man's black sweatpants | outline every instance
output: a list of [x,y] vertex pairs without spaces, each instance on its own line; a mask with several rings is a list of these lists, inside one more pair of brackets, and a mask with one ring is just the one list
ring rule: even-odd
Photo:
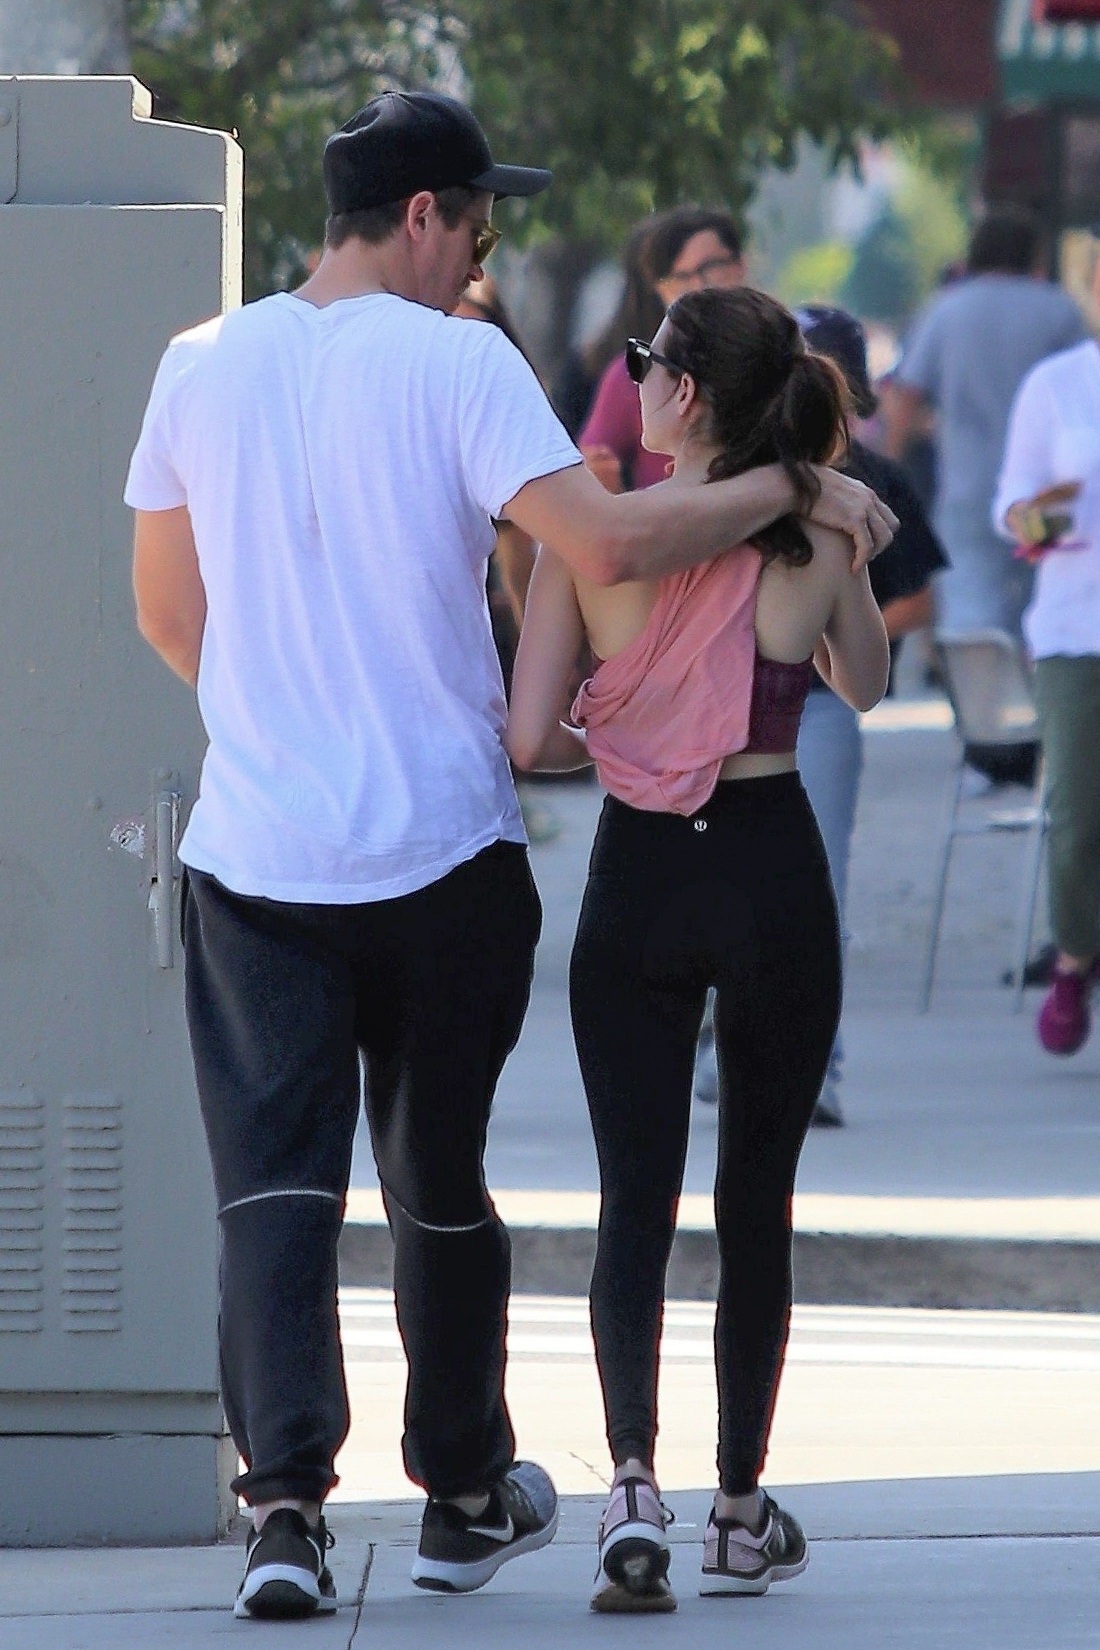
[[332,1460],[348,1432],[349,1416],[336,1309],[337,1249],[360,1101],[362,1056],[369,1125],[394,1241],[396,1310],[409,1365],[403,1448],[409,1476],[437,1497],[479,1492],[511,1464],[515,1442],[502,1391],[511,1244],[484,1186],[483,1153],[494,1088],[525,1014],[541,912],[524,847],[499,841],[423,890],[391,900],[352,905],[296,905],[234,894],[205,873],[189,872],[184,910],[188,1020],[202,1112],[213,1166],[221,1229],[220,1344],[223,1397],[231,1431],[247,1469],[233,1486],[250,1504],[282,1498],[322,1499],[336,1481]]

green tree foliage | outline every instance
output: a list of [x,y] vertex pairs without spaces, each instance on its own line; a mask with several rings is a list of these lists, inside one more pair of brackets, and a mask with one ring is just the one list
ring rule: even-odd
[[882,36],[844,20],[852,8],[814,0],[513,0],[467,0],[458,7],[467,29],[462,57],[471,79],[473,105],[503,149],[555,169],[556,187],[526,210],[533,225],[605,241],[645,211],[695,199],[744,210],[765,167],[793,167],[800,135],[821,144],[832,161],[855,160],[859,136],[884,136],[898,123],[883,94],[897,85],[895,47]]
[[835,303],[851,273],[855,257],[853,248],[842,242],[830,241],[817,243],[800,249],[791,255],[782,269],[775,284],[776,295],[793,308],[809,303]]
[[326,136],[375,93],[392,86],[429,84],[454,60],[450,24],[440,28],[420,7],[374,0],[162,0],[126,0],[134,73],[153,90],[159,116],[236,132],[246,156],[245,207],[246,294],[250,296],[293,281],[322,237],[324,218],[320,157]]
[[291,278],[323,228],[319,156],[325,134],[385,86],[436,83],[465,89],[502,157],[554,167],[557,186],[538,201],[510,208],[510,227],[526,237],[561,233],[610,245],[639,213],[692,198],[743,210],[764,167],[793,165],[800,134],[821,143],[834,160],[853,158],[858,137],[884,135],[896,122],[880,95],[894,76],[893,48],[881,37],[844,19],[850,9],[821,0],[449,0],[279,0],[125,0],[135,73],[152,87],[162,115],[237,130],[246,151],[246,276],[250,293]]
[[933,290],[945,269],[965,255],[968,236],[967,214],[949,182],[926,166],[910,162],[904,169],[894,203],[898,215],[908,228],[919,279],[918,299],[922,299]]

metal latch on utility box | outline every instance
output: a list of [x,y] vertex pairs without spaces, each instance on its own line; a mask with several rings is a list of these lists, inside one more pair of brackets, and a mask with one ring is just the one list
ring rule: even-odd
[[14,78],[0,77],[0,204],[8,204],[15,200],[18,188],[19,99]]

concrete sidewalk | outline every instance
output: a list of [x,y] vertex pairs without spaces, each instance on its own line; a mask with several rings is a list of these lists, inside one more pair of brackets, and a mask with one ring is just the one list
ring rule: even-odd
[[551,1548],[508,1566],[479,1594],[454,1599],[416,1591],[409,1579],[416,1508],[341,1506],[331,1516],[338,1543],[332,1556],[343,1606],[334,1617],[297,1624],[237,1623],[226,1608],[238,1579],[239,1550],[0,1554],[0,1641],[7,1650],[196,1650],[236,1643],[398,1650],[429,1650],[461,1643],[482,1650],[558,1650],[564,1644],[698,1647],[719,1632],[749,1650],[942,1650],[957,1644],[971,1650],[1077,1650],[1094,1645],[1100,1550],[1095,1481],[1082,1476],[1056,1480],[964,1480],[951,1485],[946,1501],[941,1482],[865,1486],[793,1487],[785,1497],[802,1512],[812,1544],[810,1568],[802,1578],[774,1587],[764,1599],[701,1600],[696,1594],[701,1532],[710,1500],[702,1490],[674,1495],[672,1580],[680,1606],[672,1617],[608,1619],[588,1612],[599,1500],[577,1496],[564,1502],[560,1532]]

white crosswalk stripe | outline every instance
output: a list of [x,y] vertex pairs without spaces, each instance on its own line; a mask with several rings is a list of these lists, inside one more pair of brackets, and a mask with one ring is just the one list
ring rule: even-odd
[[[792,1363],[1069,1371],[1100,1370],[1100,1316],[982,1311],[944,1311],[823,1306],[795,1306],[788,1357]],[[513,1296],[510,1312],[509,1353],[512,1358],[592,1358],[587,1302],[580,1298]],[[348,1355],[358,1360],[401,1354],[391,1293],[383,1290],[348,1288],[340,1291],[341,1332]],[[669,1302],[666,1307],[662,1356],[666,1361],[709,1362],[713,1356],[714,1306],[704,1302]]]

